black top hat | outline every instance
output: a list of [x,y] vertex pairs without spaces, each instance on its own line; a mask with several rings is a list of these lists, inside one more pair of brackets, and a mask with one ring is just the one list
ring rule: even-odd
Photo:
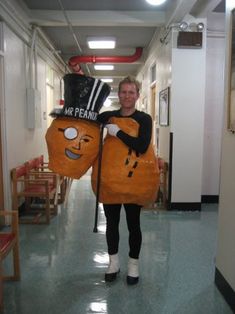
[[109,85],[97,79],[83,75],[73,73],[71,74],[66,74],[63,79],[64,79],[64,105],[62,109],[53,110],[50,115],[54,117],[60,116],[61,117],[69,117],[89,120],[96,121],[98,113],[109,94],[111,89]]

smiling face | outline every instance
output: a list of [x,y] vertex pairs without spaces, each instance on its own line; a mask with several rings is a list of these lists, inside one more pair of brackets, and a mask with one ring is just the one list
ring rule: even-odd
[[99,126],[95,123],[79,119],[63,118],[56,118],[48,129],[47,132],[46,137],[49,159],[49,168],[62,175],[78,179],[87,171],[94,161],[98,154],[99,146]]
[[133,83],[123,83],[121,85],[118,93],[120,105],[121,105],[121,110],[128,113],[134,111],[135,111],[135,104],[139,97],[139,92],[138,92],[135,84]]
[[[79,128],[74,126],[69,126],[65,128],[58,128],[58,132],[59,131],[63,132],[64,138],[69,142],[67,142],[69,147],[65,147],[65,155],[70,159],[76,160],[80,158],[84,155],[84,150],[86,155],[88,153],[87,148],[91,145],[87,143],[90,143],[94,138],[93,136],[88,134],[84,134],[85,130],[84,131],[81,125],[79,125]],[[72,140],[72,147],[70,144]]]

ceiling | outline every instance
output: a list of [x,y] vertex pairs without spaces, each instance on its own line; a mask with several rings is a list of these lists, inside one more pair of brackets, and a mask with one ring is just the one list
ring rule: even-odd
[[[113,77],[114,81],[110,84],[115,94],[120,79],[127,75],[135,75],[145,60],[145,54],[150,44],[153,37],[157,35],[161,28],[172,23],[180,22],[187,13],[203,17],[211,11],[224,12],[225,0],[167,0],[165,4],[155,7],[150,5],[144,0],[39,0],[18,0],[19,4],[23,7],[25,12],[29,15],[31,23],[37,25],[49,38],[55,48],[55,52],[60,54],[61,58],[67,63],[72,56],[134,56],[137,47],[143,47],[143,55],[134,62],[130,63],[122,62],[114,63],[114,70],[110,71],[95,71],[92,63],[87,63],[81,64],[83,72],[87,75],[102,78]],[[87,37],[116,37],[116,48],[113,50],[92,50],[87,47]]]

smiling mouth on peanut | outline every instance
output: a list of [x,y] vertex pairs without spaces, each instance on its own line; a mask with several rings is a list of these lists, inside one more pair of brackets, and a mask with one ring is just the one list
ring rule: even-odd
[[68,149],[65,149],[65,155],[69,158],[75,160],[79,159],[82,155],[81,154],[77,154],[73,152]]

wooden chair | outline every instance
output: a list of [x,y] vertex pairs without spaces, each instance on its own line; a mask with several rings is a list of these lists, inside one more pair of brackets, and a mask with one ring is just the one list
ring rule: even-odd
[[39,155],[41,156],[37,157],[38,163],[39,161],[39,166],[44,168],[48,169],[48,167],[49,163],[44,161],[44,156],[43,155]]
[[[60,189],[59,194],[59,204],[60,204],[64,203],[67,189],[69,178],[68,178],[65,176],[59,175],[59,185]],[[49,164],[48,162],[44,160],[44,156],[42,155],[41,154],[38,158],[37,156],[39,164],[39,168],[43,171],[49,171],[53,173],[54,173],[53,171],[49,169]]]
[[[55,201],[57,193],[57,187],[56,176],[50,177],[50,179],[41,177],[37,177],[37,174],[32,173],[28,171],[26,164],[13,168],[11,171],[12,193],[12,204],[13,210],[18,210],[21,202],[23,198],[25,202],[25,213],[32,216],[33,214],[33,219],[26,219],[23,215],[19,217],[21,223],[45,223],[49,224],[50,222],[51,215],[56,215],[58,206],[56,201]],[[41,221],[41,216],[45,215],[45,220]],[[33,200],[39,201],[32,203],[32,199]]]
[[58,203],[61,204],[64,202],[65,198],[66,189],[67,183],[67,178],[56,173],[52,171],[48,168],[48,163],[44,161],[44,159],[43,155],[34,158],[26,162],[27,170],[35,173],[33,174],[37,175],[37,178],[48,179],[49,181],[53,180],[53,177],[56,176],[57,184],[57,191],[56,202],[58,198]]
[[58,198],[60,194],[60,197],[62,193],[60,193],[60,185],[62,185],[62,181],[59,175],[48,170],[42,170],[39,163],[38,158],[34,158],[30,160],[26,162],[25,161],[25,166],[26,166],[29,178],[33,176],[34,179],[37,179],[48,180],[49,184],[50,185],[54,185],[54,177],[56,180],[56,196],[54,201],[57,205],[58,203]]
[[160,181],[158,194],[157,199],[157,203],[165,208],[167,207],[167,180],[168,168],[168,164],[165,160],[160,157],[158,157],[158,162],[160,174]]
[[[3,309],[3,281],[6,280],[13,280],[17,281],[20,280],[20,270],[19,247],[19,238],[18,215],[18,211],[12,211],[0,210],[0,216],[7,217],[7,216],[11,217],[11,227],[9,231],[6,230],[5,232],[1,231],[0,234],[0,310],[2,313]],[[9,275],[7,276],[3,274],[3,264],[2,266],[3,261],[10,252],[12,252],[13,260],[13,275]]]

